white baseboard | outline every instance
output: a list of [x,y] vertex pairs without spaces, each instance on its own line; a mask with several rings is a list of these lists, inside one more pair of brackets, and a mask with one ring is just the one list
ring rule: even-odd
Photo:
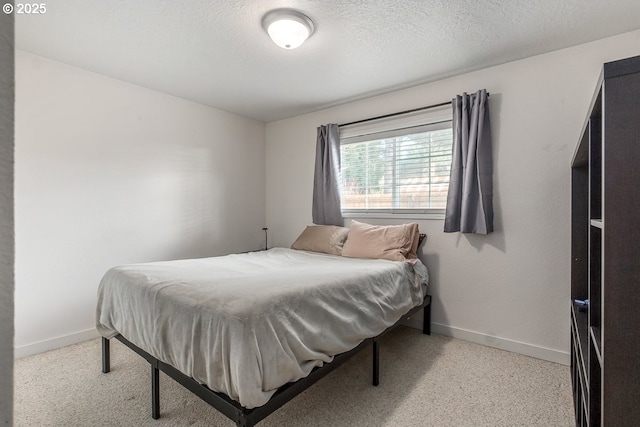
[[[431,323],[432,332],[442,335],[449,336],[467,341],[524,355],[565,365],[570,365],[570,357],[569,353],[538,346],[488,335],[464,329],[436,323]],[[99,337],[97,330],[93,328],[84,331],[26,345],[16,347],[14,353],[16,359],[63,347]],[[414,317],[406,321],[405,325],[422,330],[422,318]]]
[[34,343],[16,347],[14,351],[14,356],[16,359],[29,356],[67,346],[92,339],[99,337],[99,335],[96,329],[92,328],[87,330]]
[[[431,332],[438,334],[452,337],[479,344],[512,352],[564,365],[570,365],[570,353],[533,345],[488,335],[477,332],[436,323],[431,323]],[[417,317],[407,320],[406,325],[422,330],[422,319]]]

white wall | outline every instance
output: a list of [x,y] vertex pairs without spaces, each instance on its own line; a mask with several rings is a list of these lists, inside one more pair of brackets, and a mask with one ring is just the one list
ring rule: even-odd
[[16,250],[16,357],[67,344],[94,336],[96,291],[101,277],[108,268],[118,264],[216,255],[259,248],[264,242],[265,198],[265,127],[263,123],[139,87],[30,54],[18,50],[16,57],[16,158],[15,162]]
[[[311,220],[311,203],[316,132],[317,125],[333,122],[341,123],[441,102],[450,99],[456,94],[485,88],[491,93],[490,108],[494,141],[494,186],[495,232],[487,237],[443,233],[443,220],[420,221],[420,228],[429,235],[421,256],[430,270],[434,331],[562,363],[569,362],[570,236],[570,161],[579,137],[603,62],[640,54],[640,30],[607,39],[490,68],[302,116],[267,124],[267,221],[273,245],[288,246]],[[377,223],[397,223],[402,221],[371,221]]]
[[0,18],[0,425],[8,426],[12,425],[13,413],[13,368],[14,308],[14,237],[13,186],[14,158],[13,154],[14,146],[13,134],[14,126],[14,110],[13,106],[14,94],[14,16],[2,14]]

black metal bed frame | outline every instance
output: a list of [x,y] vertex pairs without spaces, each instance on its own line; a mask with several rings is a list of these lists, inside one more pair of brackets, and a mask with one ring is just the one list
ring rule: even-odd
[[[151,366],[152,418],[157,420],[160,416],[160,403],[159,372],[163,372],[230,419],[235,422],[238,427],[252,427],[316,382],[338,367],[361,350],[371,344],[373,351],[372,382],[374,386],[379,385],[379,350],[378,339],[399,326],[401,322],[423,309],[423,334],[431,335],[430,321],[431,317],[431,295],[426,295],[421,305],[415,307],[394,324],[379,335],[365,340],[353,349],[335,356],[333,361],[313,369],[308,376],[294,382],[286,384],[279,388],[266,404],[250,409],[245,408],[224,394],[212,390],[172,366],[161,361],[135,345],[119,334],[114,337],[148,361]],[[110,373],[110,340],[102,337],[102,373]]]

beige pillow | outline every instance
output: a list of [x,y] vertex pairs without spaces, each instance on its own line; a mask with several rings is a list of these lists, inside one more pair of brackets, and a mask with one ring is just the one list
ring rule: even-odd
[[418,245],[419,235],[418,223],[405,224],[392,226],[378,226],[352,221],[348,238],[343,247],[342,255],[346,257],[363,258],[386,259],[394,261],[404,261],[414,259],[417,257],[416,253]]
[[307,226],[291,247],[292,249],[312,251],[336,255],[341,255],[344,243],[349,232],[348,228],[330,225],[314,225]]

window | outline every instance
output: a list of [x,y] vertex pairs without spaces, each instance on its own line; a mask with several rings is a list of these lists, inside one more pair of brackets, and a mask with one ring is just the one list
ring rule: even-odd
[[341,133],[341,186],[342,208],[344,216],[358,216],[375,214],[386,216],[399,214],[413,216],[443,218],[448,189],[451,162],[452,140],[452,126],[449,112],[447,119],[425,124],[389,129],[388,123],[385,130],[372,131],[369,129],[365,134],[357,135]]

